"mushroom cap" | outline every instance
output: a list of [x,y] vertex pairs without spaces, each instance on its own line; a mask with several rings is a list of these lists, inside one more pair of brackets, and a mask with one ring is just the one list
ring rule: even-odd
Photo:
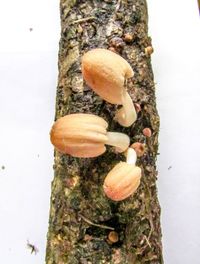
[[141,173],[141,169],[138,167],[132,164],[128,164],[125,162],[120,162],[109,172],[104,181],[104,183],[103,188],[106,195],[106,196],[115,201],[120,201],[125,199],[134,193],[137,189],[140,183]]
[[82,60],[82,73],[85,80],[88,85],[101,97],[105,100],[113,104],[122,104],[122,96],[125,90],[124,85],[125,79],[133,76],[133,71],[129,63],[123,58],[119,55],[111,51],[106,49],[102,49],[98,48],[99,49],[94,49],[89,51],[83,55]]
[[107,140],[107,129],[108,124],[103,118],[90,114],[75,113],[77,114],[70,114],[58,119],[54,124],[51,130],[50,135],[50,140],[57,150],[63,153],[68,154],[75,157],[85,157],[83,158],[91,157],[95,157],[100,155],[104,153],[106,149],[104,145]]

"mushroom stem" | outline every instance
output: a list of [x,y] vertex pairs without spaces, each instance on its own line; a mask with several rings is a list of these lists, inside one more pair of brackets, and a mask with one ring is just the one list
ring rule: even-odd
[[118,152],[123,152],[129,147],[130,143],[130,138],[125,134],[117,132],[107,132],[107,136],[108,138],[106,142],[105,143],[105,144],[110,145],[116,147]]
[[137,155],[134,149],[130,148],[129,147],[126,153],[126,160],[127,164],[130,164],[135,165],[137,159]]
[[121,125],[125,127],[129,127],[130,126],[135,122],[137,118],[137,114],[132,100],[129,94],[128,94],[126,90],[122,97],[122,105],[123,105],[121,109],[120,108],[116,114],[115,119],[120,125]]

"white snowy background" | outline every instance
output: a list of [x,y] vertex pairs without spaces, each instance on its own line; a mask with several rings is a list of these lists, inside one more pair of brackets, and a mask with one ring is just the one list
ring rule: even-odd
[[[54,118],[56,86],[58,73],[57,64],[58,45],[60,34],[59,0],[14,0],[6,1],[0,0],[0,262],[4,264],[43,264],[45,258],[46,236],[48,223],[51,182],[53,178],[53,148],[49,141],[49,131]],[[157,101],[161,122],[159,141],[160,145],[158,163],[159,176],[158,187],[160,201],[162,209],[162,222],[164,257],[166,264],[199,264],[200,229],[200,117],[200,20],[197,1],[185,0],[158,0],[149,0],[149,26],[155,51],[152,57],[156,85]],[[39,249],[38,255],[31,254],[26,244],[27,240]]]

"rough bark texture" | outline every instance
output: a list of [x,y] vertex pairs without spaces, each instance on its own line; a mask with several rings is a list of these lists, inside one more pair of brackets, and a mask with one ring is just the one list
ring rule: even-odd
[[[109,131],[120,131],[129,135],[132,143],[137,141],[146,143],[146,152],[144,156],[138,159],[138,165],[142,168],[143,174],[141,184],[137,192],[131,197],[121,202],[113,202],[105,197],[102,188],[103,181],[106,175],[117,162],[124,159],[123,155],[115,153],[112,148],[107,147],[107,152],[99,157],[90,159],[81,159],[75,158],[55,152],[55,162],[54,166],[55,176],[52,185],[51,206],[50,213],[46,260],[46,264],[83,263],[92,263],[96,264],[103,263],[149,263],[156,264],[163,263],[162,258],[160,219],[160,207],[158,202],[156,185],[157,173],[155,164],[158,148],[159,119],[156,108],[155,95],[155,85],[149,56],[145,52],[145,48],[151,45],[151,40],[148,35],[147,28],[148,22],[146,0],[131,0],[111,1],[87,0],[83,1],[67,0],[61,0],[60,10],[61,14],[61,35],[59,57],[59,77],[57,90],[56,113],[56,119],[70,113],[80,112],[97,114],[109,122]],[[130,63],[135,73],[134,77],[128,82],[128,90],[134,102],[140,104],[141,108],[136,123],[129,128],[123,128],[113,121],[117,106],[105,102],[84,83],[82,78],[80,60],[83,53],[95,47],[113,48]],[[119,234],[119,241],[113,244],[109,243],[107,237],[112,228]],[[152,131],[152,136],[146,139],[141,130],[148,126]]]

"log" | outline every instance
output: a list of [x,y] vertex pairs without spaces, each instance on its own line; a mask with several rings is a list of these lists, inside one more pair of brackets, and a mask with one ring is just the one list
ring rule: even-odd
[[[52,189],[46,255],[46,264],[63,264],[67,263],[74,264],[123,263],[149,263],[154,264],[163,263],[162,252],[160,220],[160,208],[157,196],[156,180],[157,180],[156,160],[158,153],[159,118],[156,107],[155,86],[151,63],[152,44],[151,39],[148,35],[148,18],[146,0],[120,0],[106,1],[90,0],[80,1],[61,0],[60,6],[61,22],[61,36],[59,50],[59,75],[58,79],[55,120],[70,113],[92,113],[102,117],[109,123],[109,131],[117,131],[127,133],[130,137],[132,142],[141,142],[146,144],[146,152],[142,157],[138,158],[137,165],[142,168],[142,178],[140,186],[135,194],[123,201],[119,202],[112,201],[105,196],[102,186],[106,175],[113,168],[116,163],[125,159],[122,154],[116,154],[112,147],[107,147],[107,151],[102,155],[96,158],[78,159],[55,151],[54,178],[52,185]],[[131,97],[139,111],[137,120],[130,128],[123,128],[113,120],[117,107],[104,101],[87,86],[83,80],[81,72],[81,57],[87,51],[95,47],[106,48],[118,53],[130,63],[134,71],[134,76],[128,83],[128,90]],[[113,229],[118,235],[118,240],[114,244],[107,238]],[[143,128],[150,128],[152,134],[149,138],[143,134]]]

